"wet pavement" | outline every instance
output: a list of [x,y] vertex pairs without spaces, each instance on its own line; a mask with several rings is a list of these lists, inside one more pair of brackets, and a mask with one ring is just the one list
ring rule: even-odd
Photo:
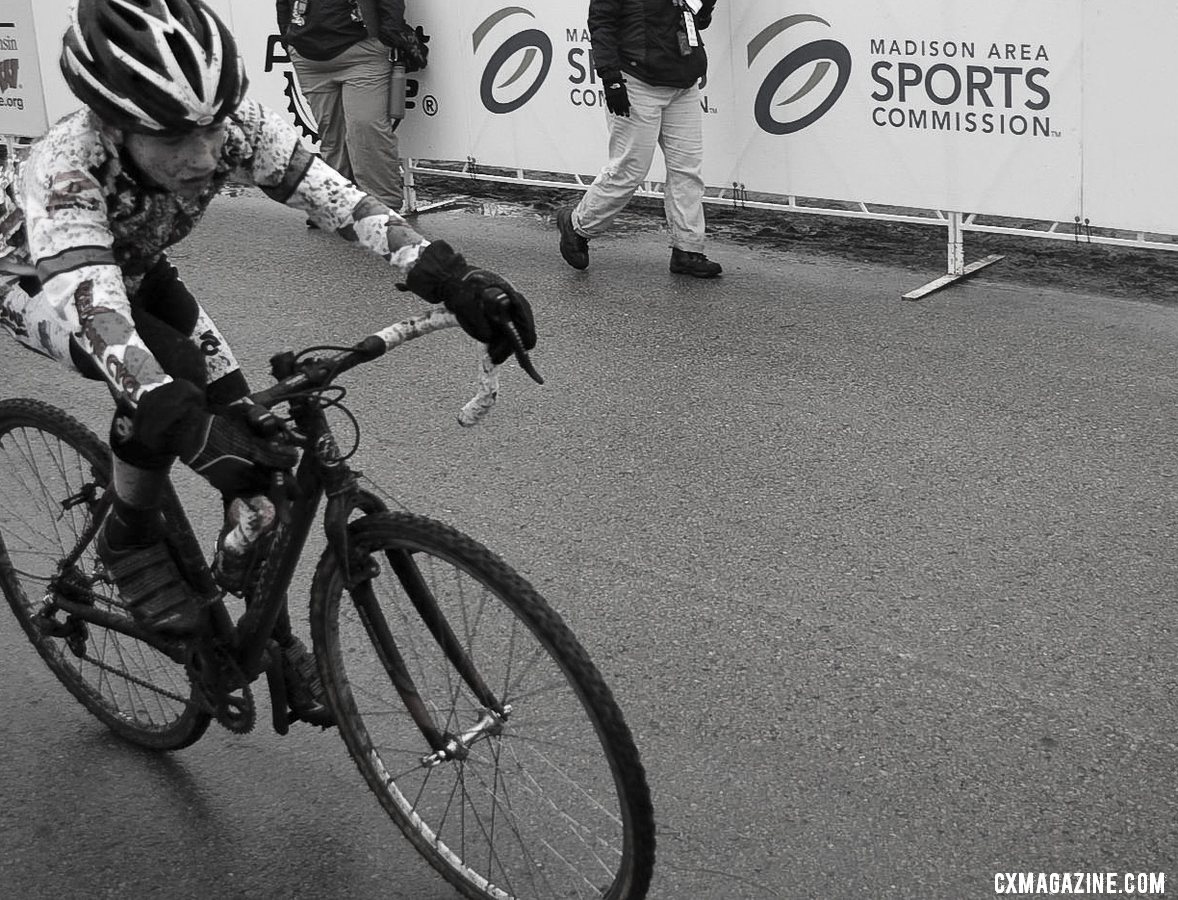
[[[408,507],[466,529],[522,570],[566,617],[615,688],[648,766],[661,842],[652,899],[989,898],[998,872],[1163,872],[1178,880],[1175,579],[1178,307],[1125,296],[1015,280],[997,268],[917,304],[898,297],[940,274],[943,258],[884,262],[718,237],[708,248],[726,273],[711,283],[668,274],[666,237],[641,218],[591,245],[591,268],[576,273],[560,261],[547,207],[490,216],[466,203],[421,216],[418,227],[513,280],[535,303],[543,388],[510,370],[490,422],[471,432],[452,423],[473,382],[473,359],[459,334],[440,334],[399,351],[350,382],[349,404],[365,425],[359,466]],[[196,747],[162,758],[124,747],[57,686],[9,617],[0,628],[0,702],[4,705],[0,885],[12,897],[437,898],[454,897],[380,814],[334,733],[309,729],[235,737],[214,727]],[[302,216],[249,193],[222,200],[173,258],[261,386],[269,354],[283,347],[353,339],[422,308],[375,261],[304,225]],[[15,350],[6,369],[6,394],[50,396],[105,433],[104,393]],[[186,481],[203,525],[213,531],[213,503]]]

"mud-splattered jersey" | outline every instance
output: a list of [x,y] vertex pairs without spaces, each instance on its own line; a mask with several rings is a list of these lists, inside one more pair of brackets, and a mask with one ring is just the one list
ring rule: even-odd
[[[278,115],[248,98],[228,120],[227,136],[214,177],[202,195],[191,200],[144,183],[113,134],[85,109],[64,118],[33,145],[10,191],[16,209],[7,209],[0,227],[14,249],[3,259],[10,273],[30,264],[35,274],[0,279],[0,292],[22,294],[22,302],[5,304],[0,324],[29,346],[68,363],[71,335],[127,400],[170,380],[133,328],[130,302],[146,274],[168,248],[188,235],[226,182],[254,184],[274,199],[306,212],[319,224],[385,258],[402,279],[427,242],[398,215],[342,177],[304,147],[295,128]],[[210,382],[238,366],[227,346],[208,360]]]

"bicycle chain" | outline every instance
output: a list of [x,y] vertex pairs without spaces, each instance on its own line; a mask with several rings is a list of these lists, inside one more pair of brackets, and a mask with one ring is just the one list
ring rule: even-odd
[[[241,734],[250,733],[256,722],[256,707],[248,684],[240,675],[235,663],[221,646],[199,642],[192,649],[185,663],[185,672],[193,689],[193,696],[185,697],[169,691],[90,655],[85,650],[90,635],[82,622],[84,631],[61,635],[71,653],[77,658],[90,663],[99,669],[146,690],[185,705],[194,702],[230,732]],[[195,661],[201,650],[211,650],[212,666],[196,667]],[[244,684],[238,697],[225,687],[231,676],[237,674],[236,682]],[[48,625],[55,620],[41,612]],[[205,671],[212,671],[215,676],[206,678]],[[51,633],[54,628],[51,624],[46,633]]]
[[184,697],[166,690],[153,683],[148,682],[129,673],[122,669],[118,669],[96,658],[82,652],[74,651],[75,656],[84,661],[89,663],[102,670],[117,676],[123,680],[143,688],[161,696],[183,704],[191,702],[192,697]]
[[[193,690],[193,696],[182,696],[107,663],[85,652],[85,639],[78,641],[76,635],[66,638],[67,645],[75,657],[125,681],[160,696],[185,705],[195,701],[202,709],[212,715],[217,722],[233,733],[244,734],[251,732],[256,722],[256,707],[249,686],[242,687],[240,697],[234,697],[231,692],[215,688],[211,692],[204,678],[188,664],[184,667]],[[213,699],[213,692],[223,695],[218,701]]]

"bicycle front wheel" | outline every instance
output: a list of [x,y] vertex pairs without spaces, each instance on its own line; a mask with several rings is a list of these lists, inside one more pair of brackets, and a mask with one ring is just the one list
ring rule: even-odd
[[312,590],[311,628],[325,687],[347,746],[371,789],[413,845],[464,897],[500,900],[553,900],[558,897],[638,900],[646,895],[652,873],[655,837],[649,789],[632,735],[603,678],[562,620],[527,582],[484,547],[444,524],[403,512],[364,516],[350,526],[352,587],[346,596],[344,574],[330,551],[319,564]]
[[[119,629],[120,623],[133,632],[132,620],[112,585],[96,581],[89,596],[96,609],[113,617],[110,629],[56,609],[50,583],[61,574],[62,563],[93,531],[94,513],[110,479],[109,451],[90,430],[59,409],[35,400],[0,400],[0,586],[28,638],[56,676],[89,711],[124,739],[155,750],[173,750],[189,745],[203,734],[211,718],[198,707],[183,666]],[[83,549],[74,569],[88,582],[98,566],[92,544]]]

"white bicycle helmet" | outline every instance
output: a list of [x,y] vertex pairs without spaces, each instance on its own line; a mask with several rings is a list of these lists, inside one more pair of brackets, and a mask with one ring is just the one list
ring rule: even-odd
[[202,0],[76,0],[64,38],[60,67],[73,93],[103,120],[119,128],[142,133],[186,132],[213,124],[237,109],[248,82],[234,40],[228,29]]

